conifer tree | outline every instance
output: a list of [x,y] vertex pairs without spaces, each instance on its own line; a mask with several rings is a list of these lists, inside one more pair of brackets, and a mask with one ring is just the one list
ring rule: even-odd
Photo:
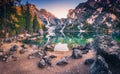
[[39,24],[37,19],[37,15],[35,15],[33,21],[33,32],[38,32],[39,28]]

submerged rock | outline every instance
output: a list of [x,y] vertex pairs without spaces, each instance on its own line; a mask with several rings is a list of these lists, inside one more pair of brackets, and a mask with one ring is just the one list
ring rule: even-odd
[[59,44],[55,45],[54,51],[69,51],[68,45],[67,44],[57,43]]
[[90,74],[112,74],[109,69],[108,66],[109,65],[105,62],[104,58],[103,58],[100,56],[98,56],[94,63],[91,65],[90,70]]
[[73,49],[71,57],[75,59],[78,59],[82,57],[82,51],[78,49]]

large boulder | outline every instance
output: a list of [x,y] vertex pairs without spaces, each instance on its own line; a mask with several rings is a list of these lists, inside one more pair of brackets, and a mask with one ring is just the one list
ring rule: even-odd
[[73,49],[71,57],[74,59],[78,59],[82,57],[82,51],[78,49]]
[[112,74],[109,69],[108,66],[109,65],[105,62],[104,58],[103,58],[100,56],[98,56],[95,62],[91,65],[90,70],[90,74]]
[[120,48],[118,44],[117,45],[116,41],[113,40],[112,37],[108,36],[98,36],[100,37],[96,37],[94,43],[93,44],[94,48],[97,52],[97,54],[102,56],[106,61],[108,63],[112,65],[114,64],[114,65],[118,66],[119,65],[120,67]]
[[68,45],[67,44],[57,43],[59,44],[55,45],[54,51],[69,51]]

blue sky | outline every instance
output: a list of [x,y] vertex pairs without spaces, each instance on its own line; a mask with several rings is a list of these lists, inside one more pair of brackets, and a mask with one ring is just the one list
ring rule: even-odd
[[55,15],[56,17],[61,18],[66,18],[67,16],[68,10],[70,9],[74,9],[79,3],[87,1],[85,0],[22,0],[23,5],[24,4],[28,1],[30,3],[35,4],[38,9],[41,9],[42,8],[47,10]]

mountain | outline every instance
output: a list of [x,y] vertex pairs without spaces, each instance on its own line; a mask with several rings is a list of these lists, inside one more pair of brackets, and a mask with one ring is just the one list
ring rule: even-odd
[[14,0],[11,1],[5,2],[0,6],[0,21],[4,21],[2,22],[0,22],[0,32],[2,36],[6,36],[6,34],[9,36],[18,34],[28,32],[28,33],[37,32],[41,29],[46,31],[46,30],[48,31],[52,29],[52,31],[61,32],[67,31],[70,32],[70,31],[77,32],[91,32],[104,33],[108,33],[106,34],[113,32],[119,32],[120,26],[120,0],[89,0],[85,2],[81,3],[73,9],[71,9],[68,11],[67,18],[58,19],[55,15],[44,9],[37,9],[35,5],[27,2],[25,5],[20,5],[19,1],[17,6],[14,2]]
[[46,24],[51,24],[55,25],[60,24],[60,20],[55,16],[51,13],[44,9],[40,9],[39,13],[39,17],[43,22],[46,26]]
[[[67,16],[68,16],[66,20],[67,20],[67,23],[72,24],[70,23],[74,24],[78,24],[78,26],[81,26],[81,22],[84,25],[83,28],[84,29],[86,30],[86,27],[89,28],[90,25],[90,27],[92,26],[94,30],[87,29],[89,31],[94,31],[96,29],[97,31],[97,28],[100,33],[115,31],[120,29],[120,4],[119,6],[120,2],[119,0],[96,0],[98,1],[94,0],[89,0],[83,3],[81,3],[74,9],[70,9]],[[71,26],[70,24],[69,26]]]

